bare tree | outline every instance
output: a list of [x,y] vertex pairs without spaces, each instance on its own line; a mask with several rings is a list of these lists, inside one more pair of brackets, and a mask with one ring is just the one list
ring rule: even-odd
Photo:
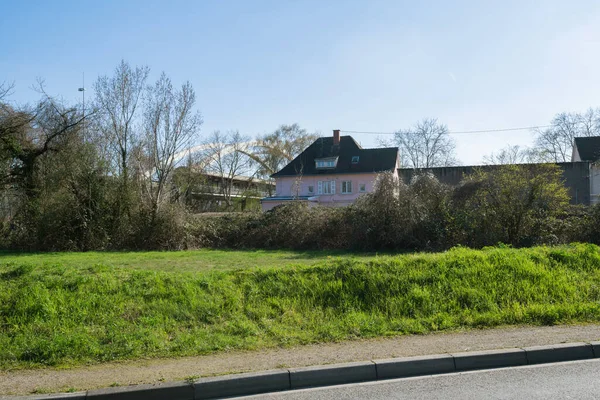
[[146,170],[150,172],[150,179],[144,179],[147,195],[150,200],[153,213],[157,212],[163,200],[175,166],[175,155],[183,151],[194,140],[202,122],[202,118],[198,112],[194,112],[195,91],[188,81],[178,90],[174,89],[170,80],[164,72],[153,87],[149,87],[144,116],[144,124],[146,135],[144,143],[144,153],[147,157],[148,163]]
[[[127,196],[129,181],[129,166],[131,154],[134,147],[140,143],[140,131],[136,129],[138,105],[146,88],[145,84],[149,73],[149,68],[145,66],[132,68],[126,61],[122,60],[115,70],[113,77],[103,76],[99,77],[94,86],[100,127],[112,157],[112,161],[118,175],[121,179],[122,195]],[[120,211],[127,206],[125,198],[123,198]]]
[[282,125],[273,132],[258,138],[258,143],[257,150],[253,153],[253,157],[259,165],[258,172],[258,176],[267,177],[281,169],[319,137],[316,133],[308,133],[297,124],[289,125]]
[[547,162],[565,162],[570,161],[572,153],[572,149],[575,137],[596,136],[600,135],[600,109],[593,109],[591,108],[583,114],[575,113],[560,113],[555,116],[549,128],[535,130],[536,138],[536,144],[535,149],[540,159]]
[[221,185],[220,189],[228,208],[232,205],[232,192],[235,177],[248,173],[254,161],[248,156],[250,147],[249,138],[243,136],[237,131],[228,132],[224,134],[219,131],[215,131],[206,141],[206,149],[204,152],[204,157],[207,172],[217,175],[220,180]]
[[484,164],[491,165],[516,164],[525,163],[530,162],[531,152],[529,149],[523,148],[517,145],[513,146],[509,145],[496,153],[492,153],[489,155],[483,157]]
[[580,115],[579,120],[580,129],[579,136],[596,136],[600,135],[600,108],[595,109],[589,108],[586,112]]
[[427,118],[417,123],[413,128],[396,132],[394,136],[395,144],[400,148],[402,166],[418,169],[435,167],[456,165],[455,150],[456,146],[454,141],[449,135],[447,126],[438,123],[437,119]]
[[292,197],[297,201],[300,195],[304,167],[303,163],[299,163],[301,164],[295,166],[295,171],[296,173],[293,185],[292,186]]
[[12,94],[12,92],[14,88],[14,83],[11,83],[4,82],[0,83],[0,102],[1,102],[7,97]]

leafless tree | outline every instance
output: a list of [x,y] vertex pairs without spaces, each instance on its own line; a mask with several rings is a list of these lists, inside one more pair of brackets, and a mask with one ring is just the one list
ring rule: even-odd
[[513,146],[509,145],[496,153],[492,153],[489,155],[483,157],[484,164],[490,165],[513,164],[517,164],[530,162],[531,151],[529,149],[523,148],[517,145]]
[[232,191],[235,177],[248,173],[254,161],[247,155],[250,151],[249,138],[241,135],[238,131],[228,132],[224,134],[219,131],[215,131],[205,142],[206,146],[203,156],[206,166],[205,170],[209,173],[216,174],[221,183],[221,192],[229,209],[232,204]]
[[298,200],[299,196],[300,196],[302,180],[303,175],[304,167],[303,163],[299,163],[301,164],[295,166],[295,171],[296,173],[294,181],[292,188],[292,195],[295,200]]
[[189,81],[182,85],[181,89],[174,89],[170,79],[163,73],[153,87],[149,88],[144,115],[144,126],[146,134],[143,147],[148,163],[146,170],[152,175],[144,180],[147,196],[150,200],[153,213],[157,212],[164,198],[175,167],[175,155],[183,151],[195,139],[202,121],[200,114],[194,111],[195,100],[195,92]]
[[94,86],[98,111],[99,124],[106,142],[111,152],[113,164],[123,186],[123,191],[127,192],[129,177],[129,164],[132,149],[140,142],[140,133],[136,126],[138,122],[138,108],[146,87],[146,82],[149,72],[149,68],[145,66],[132,68],[126,61],[122,60],[116,68],[112,77],[100,76]]
[[547,162],[565,162],[570,161],[572,153],[572,149],[575,137],[597,136],[600,135],[600,109],[590,109],[583,114],[575,113],[560,113],[555,116],[549,128],[533,130],[536,136],[536,143],[535,150],[540,159]]
[[600,135],[600,108],[595,109],[589,108],[586,112],[580,115],[579,120],[580,125],[580,129],[579,136],[596,136]]
[[1,102],[11,94],[14,88],[14,83],[11,83],[4,82],[0,83],[0,102]]
[[256,148],[253,157],[258,164],[258,176],[267,177],[276,172],[282,168],[291,161],[318,138],[317,133],[308,133],[297,124],[290,125],[282,125],[273,132],[258,138]]
[[396,132],[394,136],[395,144],[399,147],[402,165],[406,167],[418,169],[445,166],[456,165],[455,150],[456,146],[454,141],[449,135],[447,126],[438,123],[437,119],[427,118],[419,122],[412,128]]

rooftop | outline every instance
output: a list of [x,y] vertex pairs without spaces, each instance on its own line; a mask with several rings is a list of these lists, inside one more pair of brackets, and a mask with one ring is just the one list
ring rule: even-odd
[[575,137],[575,147],[576,147],[581,160],[582,161],[588,161],[595,162],[600,160],[600,136],[593,136],[589,137]]
[[[271,176],[273,177],[307,175],[312,175],[350,173],[368,173],[388,171],[393,171],[396,166],[398,153],[398,147],[386,148],[363,149],[351,136],[341,136],[338,145],[334,145],[334,137],[323,137],[316,140],[298,156],[281,170]],[[326,168],[317,168],[315,160],[327,158],[337,159],[336,167]]]

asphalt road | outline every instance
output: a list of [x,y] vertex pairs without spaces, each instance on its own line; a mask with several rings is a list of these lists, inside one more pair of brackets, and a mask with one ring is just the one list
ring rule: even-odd
[[600,399],[600,359],[592,360],[518,367],[412,378],[319,388],[244,397],[242,399],[267,400],[279,399],[284,400],[309,400],[368,399],[372,400],[397,399],[542,399]]

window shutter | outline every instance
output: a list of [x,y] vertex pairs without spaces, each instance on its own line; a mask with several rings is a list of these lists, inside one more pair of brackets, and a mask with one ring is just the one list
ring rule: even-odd
[[333,180],[331,182],[331,194],[335,194],[336,190],[336,182],[337,181]]
[[322,194],[322,188],[323,184],[322,186],[323,182],[322,181],[318,181],[318,194]]

